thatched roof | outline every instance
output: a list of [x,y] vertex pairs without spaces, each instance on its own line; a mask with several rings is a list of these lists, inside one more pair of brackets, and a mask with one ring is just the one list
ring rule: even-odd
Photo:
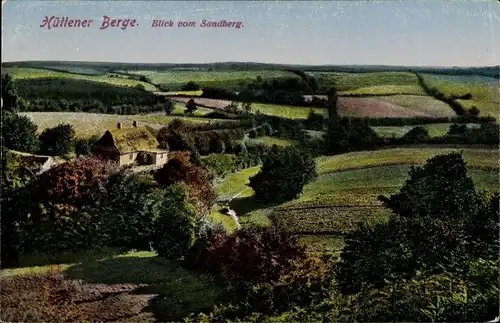
[[114,144],[117,148],[121,154],[139,151],[162,151],[158,149],[159,144],[155,137],[143,126],[139,126],[135,127],[123,128],[120,129],[116,128],[107,131],[111,134]]

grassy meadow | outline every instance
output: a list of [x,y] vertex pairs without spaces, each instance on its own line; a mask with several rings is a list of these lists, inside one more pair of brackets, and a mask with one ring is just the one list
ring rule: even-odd
[[133,121],[138,121],[151,128],[157,130],[174,120],[174,119],[179,118],[186,120],[189,122],[204,123],[216,122],[219,119],[210,119],[199,117],[184,117],[172,115],[171,116],[161,115],[118,115],[76,112],[23,112],[22,114],[28,116],[38,127],[38,131],[42,132],[44,129],[54,127],[62,123],[70,124],[74,127],[77,138],[88,138],[96,135],[100,136],[107,130],[116,127],[117,123],[122,122],[124,127],[131,126]]

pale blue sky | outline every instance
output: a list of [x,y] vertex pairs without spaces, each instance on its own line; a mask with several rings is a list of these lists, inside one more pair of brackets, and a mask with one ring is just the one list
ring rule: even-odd
[[[429,66],[474,66],[499,64],[500,46],[500,2],[495,0],[473,1],[331,1],[104,1],[64,1],[8,0],[2,11],[2,61],[47,60],[165,63],[198,63],[236,61],[320,65],[367,64]],[[215,20],[243,21],[244,27],[240,29],[164,28],[150,28],[152,19],[192,20],[198,22],[204,19]],[[45,16],[66,16],[73,18],[96,20],[93,26],[85,29],[57,28],[50,30],[39,27]],[[121,30],[99,29],[103,15],[119,18],[136,18],[140,26],[133,29]]]

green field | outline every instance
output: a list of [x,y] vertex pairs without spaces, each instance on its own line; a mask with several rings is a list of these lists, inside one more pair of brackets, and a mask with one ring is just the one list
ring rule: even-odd
[[448,96],[458,96],[470,93],[472,96],[472,100],[458,100],[464,107],[468,108],[474,105],[477,106],[480,111],[480,115],[488,115],[499,118],[500,110],[500,88],[498,85],[498,80],[488,78],[490,82],[485,82],[472,77],[446,77],[430,75],[423,75],[425,81],[430,88],[436,88]]
[[77,79],[96,82],[107,83],[118,86],[126,86],[133,87],[139,85],[139,84],[144,86],[147,91],[157,91],[156,87],[148,83],[120,77],[110,77],[107,75],[87,75],[81,74],[60,72],[42,69],[28,68],[4,68],[1,73],[8,73],[15,79],[29,79],[52,78]]
[[294,145],[296,143],[293,141],[288,139],[276,138],[278,137],[263,136],[265,137],[249,138],[247,142],[251,145],[254,144],[263,144],[267,146],[272,146],[276,144],[278,146],[282,147]]
[[[261,114],[273,116],[278,116],[286,118],[295,119],[306,119],[311,111],[311,108],[305,107],[301,107],[282,105],[271,104],[257,103],[252,103],[252,111],[257,112],[258,110]],[[327,115],[327,110],[320,108],[314,108],[313,111],[318,114]]]
[[154,84],[163,84],[174,87],[178,87],[192,81],[202,86],[212,86],[237,85],[245,81],[254,80],[258,75],[264,79],[285,76],[292,76],[296,75],[289,72],[274,70],[267,70],[243,71],[235,70],[225,71],[193,70],[172,70],[164,71],[142,70],[137,70],[135,71],[126,71],[128,73],[147,76]]
[[354,90],[341,91],[339,95],[393,95],[397,94],[406,95],[419,95],[426,96],[426,94],[423,90],[419,85],[399,85],[389,84],[387,85],[377,85],[352,89]]
[[[463,151],[464,159],[467,163],[468,168],[480,171],[491,172],[498,172],[500,152],[494,149],[450,148],[425,148],[398,148],[348,153],[332,156],[324,156],[317,158],[317,171],[319,175],[336,174],[345,174],[341,176],[352,174],[346,171],[360,171],[367,176],[373,173],[374,182],[366,187],[366,180],[360,180],[360,186],[355,188],[352,194],[357,196],[360,192],[364,194],[360,189],[374,187],[398,187],[402,176],[406,176],[409,165],[423,165],[428,159],[440,154]],[[248,179],[259,171],[260,167],[252,167],[230,175],[215,187],[219,196],[230,197],[247,188]],[[376,179],[377,175],[374,169],[386,167],[397,167],[393,170],[402,170],[402,173],[383,176],[379,181],[392,181],[390,185],[384,184],[380,186]],[[309,187],[313,187],[312,191],[306,189],[301,199],[308,199],[317,193],[321,196],[321,190],[316,189],[314,185],[322,185],[319,180],[309,184]],[[253,191],[249,188],[242,197],[247,197],[253,195]],[[498,182],[495,175],[493,182],[489,181],[487,185]]]
[[[359,73],[348,73],[326,72],[311,73],[318,77],[318,84],[327,87],[332,85],[336,85],[339,91],[348,91],[357,89],[377,86],[394,85],[403,85],[418,86],[418,81],[414,73],[404,72],[381,72]],[[414,86],[413,91],[418,91]]]
[[198,90],[196,91],[176,91],[166,92],[167,95],[182,95],[197,96],[201,96],[203,92],[202,90]]
[[[395,193],[403,184],[407,177],[410,167],[406,165],[394,165],[390,166],[380,166],[368,168],[351,170],[321,175],[313,182],[305,186],[303,193],[299,198],[280,207],[284,208],[303,206],[344,205],[375,205],[379,204],[376,197],[381,194],[388,194]],[[500,186],[498,182],[498,170],[489,170],[469,169],[469,173],[479,189],[492,190],[499,190]]]
[[427,159],[440,154],[446,154],[463,151],[463,155],[468,167],[477,169],[494,170],[498,170],[499,167],[498,162],[500,156],[500,152],[495,149],[450,148],[393,148],[391,149],[386,149],[370,151],[355,152],[332,156],[325,156],[317,158],[317,170],[319,174],[324,174],[343,170],[388,165],[421,165],[425,163]]
[[498,87],[498,80],[491,79],[491,82],[478,82],[472,77],[447,77],[424,74],[423,76],[426,83],[430,88],[434,87],[448,96],[458,96],[470,93],[475,100],[485,100],[495,102],[500,102],[500,91]]
[[[179,118],[192,122],[200,122],[205,123],[222,121],[217,119],[211,119],[191,117],[185,117],[158,115],[123,115],[103,114],[76,112],[23,112],[22,114],[28,116],[38,127],[38,131],[42,132],[44,129],[54,127],[62,123],[73,124],[77,138],[88,138],[97,135],[103,135],[105,131],[116,127],[117,123],[122,122],[124,126],[132,126],[132,122],[136,120],[153,129],[159,129],[173,120]],[[228,120],[222,120],[225,122]]]
[[[412,129],[418,125],[410,125],[408,126],[384,126],[372,127],[378,135],[382,137],[389,138],[394,137],[399,138],[403,136]],[[449,123],[445,123],[441,124],[432,124],[420,125],[427,129],[431,137],[437,137],[441,136],[446,135],[451,124]]]
[[220,183],[215,187],[217,194],[224,199],[228,199],[243,191],[245,193],[239,196],[242,197],[253,195],[253,190],[246,185],[249,181],[249,178],[258,173],[260,169],[260,165],[256,167],[248,168],[232,174],[228,176]]
[[483,100],[457,100],[465,109],[469,109],[474,106],[478,108],[480,112],[478,116],[491,116],[496,118],[498,123],[500,120],[500,102],[496,102]]

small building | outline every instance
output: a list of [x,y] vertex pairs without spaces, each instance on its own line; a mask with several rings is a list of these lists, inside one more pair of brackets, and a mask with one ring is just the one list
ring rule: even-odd
[[105,133],[91,148],[91,152],[93,156],[101,159],[110,160],[116,162],[121,166],[125,166],[134,164],[139,165],[155,165],[160,166],[164,164],[168,161],[168,154],[167,150],[159,149],[159,144],[155,137],[143,126],[139,126],[136,120],[131,127],[123,127],[123,123],[118,123],[116,128],[108,130]]

